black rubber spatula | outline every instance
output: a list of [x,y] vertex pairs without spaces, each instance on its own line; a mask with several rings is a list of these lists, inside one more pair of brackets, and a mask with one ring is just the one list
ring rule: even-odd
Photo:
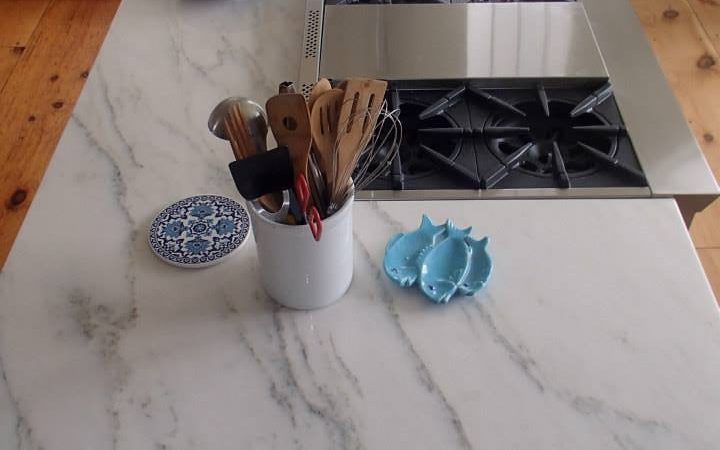
[[254,200],[268,193],[277,192],[294,188],[293,168],[289,152],[287,147],[279,147],[279,148],[238,160],[229,164],[229,168],[237,188],[241,195],[248,200]]

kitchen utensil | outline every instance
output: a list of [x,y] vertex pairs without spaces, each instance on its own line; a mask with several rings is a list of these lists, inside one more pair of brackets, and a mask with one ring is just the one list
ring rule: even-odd
[[246,126],[239,111],[239,106],[236,104],[229,109],[228,114],[224,121],[224,125],[233,149],[236,159],[242,159],[256,154],[257,153]]
[[483,287],[484,287],[490,276],[492,269],[492,262],[487,250],[488,236],[480,240],[476,240],[468,236],[465,239],[466,244],[470,247],[472,254],[470,262],[470,269],[458,287],[458,292],[464,295],[469,296],[473,295]]
[[302,94],[280,94],[272,97],[267,101],[266,106],[270,126],[278,145],[286,146],[290,152],[290,157],[293,165],[294,179],[300,174],[307,175],[308,156],[311,144],[311,133],[309,115],[306,102]]
[[307,102],[310,111],[312,111],[314,104],[319,97],[324,93],[332,89],[332,87],[328,79],[322,78],[314,85]]
[[445,225],[433,225],[428,216],[423,214],[420,227],[413,232],[396,234],[387,244],[383,264],[384,271],[389,278],[401,286],[405,287],[413,285],[419,276],[419,268],[417,257],[423,249],[431,247],[439,240],[445,231]]
[[274,212],[266,210],[258,200],[253,200],[248,202],[255,211],[258,214],[266,218],[275,222],[282,222],[286,220],[289,211],[290,203],[290,190],[282,190],[282,203],[280,209]]
[[380,175],[387,171],[398,153],[402,140],[402,125],[398,117],[397,111],[388,111],[386,102],[384,102],[379,115],[371,140],[361,153],[352,176],[355,189],[362,190]]
[[420,227],[411,233],[401,233],[392,237],[387,244],[383,261],[384,272],[393,282],[404,287],[411,286],[419,280],[419,286],[424,295],[436,303],[448,303],[456,293],[468,296],[473,295],[487,284],[492,268],[492,262],[486,248],[488,241],[487,237],[479,241],[468,236],[473,228],[459,229],[449,220],[442,226],[433,225],[427,216],[423,215]]
[[436,245],[425,249],[418,256],[418,260],[420,275],[420,288],[425,295],[435,303],[448,303],[457,290],[470,269],[471,249],[464,240],[470,234],[471,228],[463,230],[456,228],[450,220],[446,226],[447,237]]
[[294,94],[296,93],[296,89],[294,83],[290,81],[284,81],[279,84],[279,86],[278,90],[279,94]]
[[307,223],[315,240],[319,241],[322,235],[323,225],[319,212],[316,207],[311,204],[311,195],[309,185],[306,176],[302,173],[297,176],[295,183],[295,192],[301,209]]
[[[232,149],[237,161],[243,159],[259,154],[265,153],[265,138],[264,134],[260,140],[254,140],[249,133],[249,127],[245,120],[241,110],[241,104],[238,102],[231,104],[227,115],[224,120],[224,127],[230,139]],[[266,210],[273,211],[277,211],[281,208],[282,202],[281,193],[270,191],[262,196],[259,201]],[[258,141],[263,145],[258,149]]]
[[228,198],[212,195],[200,195],[181,200],[163,209],[152,222],[149,229],[148,242],[153,252],[166,263],[185,268],[201,268],[216,264],[224,260],[244,244],[249,233],[250,223],[248,214],[243,206]]
[[359,79],[349,79],[346,84],[343,102],[340,113],[338,139],[333,160],[333,191],[331,195],[331,203],[338,203],[345,194],[348,183],[358,158],[364,147],[371,138],[380,109],[384,98],[387,82],[381,80]]
[[289,225],[270,220],[258,214],[253,208],[249,208],[258,259],[258,274],[261,284],[270,297],[284,306],[297,309],[313,309],[326,306],[340,299],[350,286],[353,275],[353,197],[351,196],[341,210],[323,221],[323,232],[321,241],[315,241],[305,227]]
[[[266,194],[293,188],[294,180],[289,151],[285,146],[279,148],[231,162],[229,167],[236,186],[241,195],[248,200],[253,200]],[[280,204],[277,208],[270,211],[276,211],[280,209]]]
[[320,212],[321,218],[325,218],[327,214],[327,210],[328,204],[326,194],[327,196],[327,189],[324,176],[321,171],[315,154],[311,152],[308,162],[308,180],[310,185],[313,202],[317,207]]
[[331,89],[318,97],[314,104],[311,114],[311,132],[314,145],[314,153],[317,158],[318,164],[321,171],[325,177],[328,189],[332,189],[333,174],[333,153],[335,145],[337,141],[338,123],[344,92],[339,89]]
[[258,104],[244,97],[229,97],[218,103],[211,113],[208,120],[208,129],[217,137],[224,140],[229,140],[224,124],[224,121],[233,105],[238,105],[242,116],[248,128],[248,131],[256,148],[256,152],[265,151],[267,147],[266,142],[268,129],[266,117],[264,109]]
[[[352,178],[355,189],[362,189],[366,187],[374,180],[389,170],[399,151],[402,140],[402,124],[399,118],[399,110],[388,111],[387,102],[383,101],[375,124],[375,128],[370,134],[368,142],[360,145],[362,149],[353,164]],[[329,202],[327,214],[331,214],[335,210],[341,206],[348,194],[348,187],[343,190],[341,186],[337,186],[334,190],[334,199]],[[340,126],[340,133],[344,128]]]

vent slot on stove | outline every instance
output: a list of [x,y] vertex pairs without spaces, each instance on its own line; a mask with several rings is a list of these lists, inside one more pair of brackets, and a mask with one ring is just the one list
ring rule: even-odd
[[308,10],[307,13],[305,28],[304,51],[304,58],[317,58],[318,54],[320,35],[321,34],[320,27],[320,11],[315,9],[313,10]]
[[324,12],[324,0],[306,0],[304,31],[302,43],[302,57],[300,61],[300,68],[297,80],[297,85],[300,91],[307,99],[318,78],[320,51],[322,43]]
[[314,86],[313,84],[303,83],[301,85],[301,92],[303,96],[307,99],[310,95]]

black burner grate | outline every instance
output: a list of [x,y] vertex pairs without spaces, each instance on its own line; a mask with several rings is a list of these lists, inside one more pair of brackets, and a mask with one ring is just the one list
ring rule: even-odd
[[573,2],[577,0],[326,0],[325,4],[330,5],[347,5],[370,4],[456,4],[479,3],[522,3],[545,2]]
[[418,88],[417,84],[393,81],[387,97],[391,108],[398,109],[403,127],[403,139],[399,155],[383,178],[370,185],[368,189],[417,189],[618,187],[647,185],[624,127],[608,83],[597,89],[547,89],[540,84],[534,89],[500,88],[484,88],[475,82],[455,82],[455,88],[442,90],[436,87],[425,89]]

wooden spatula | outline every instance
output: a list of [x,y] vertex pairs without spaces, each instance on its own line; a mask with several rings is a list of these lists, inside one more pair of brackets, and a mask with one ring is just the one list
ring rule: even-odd
[[332,89],[332,87],[328,79],[322,78],[315,84],[312,90],[308,99],[308,106],[311,114],[315,103],[320,96],[326,92]]
[[349,79],[345,86],[345,92],[339,117],[338,129],[339,136],[338,140],[337,153],[334,157],[336,166],[334,171],[336,175],[332,196],[334,201],[338,201],[340,196],[345,192],[348,182],[361,151],[372,135],[383,100],[387,85],[387,81],[366,79]]
[[307,104],[302,94],[280,94],[272,97],[266,102],[266,108],[269,124],[277,143],[288,148],[290,152],[295,178],[300,174],[307,176],[308,157],[312,140],[309,114]]
[[332,180],[333,160],[333,149],[336,143],[338,127],[338,121],[344,95],[343,91],[339,89],[331,89],[318,97],[314,104],[311,114],[311,129],[314,146],[314,152],[320,166],[320,169],[328,181]]

